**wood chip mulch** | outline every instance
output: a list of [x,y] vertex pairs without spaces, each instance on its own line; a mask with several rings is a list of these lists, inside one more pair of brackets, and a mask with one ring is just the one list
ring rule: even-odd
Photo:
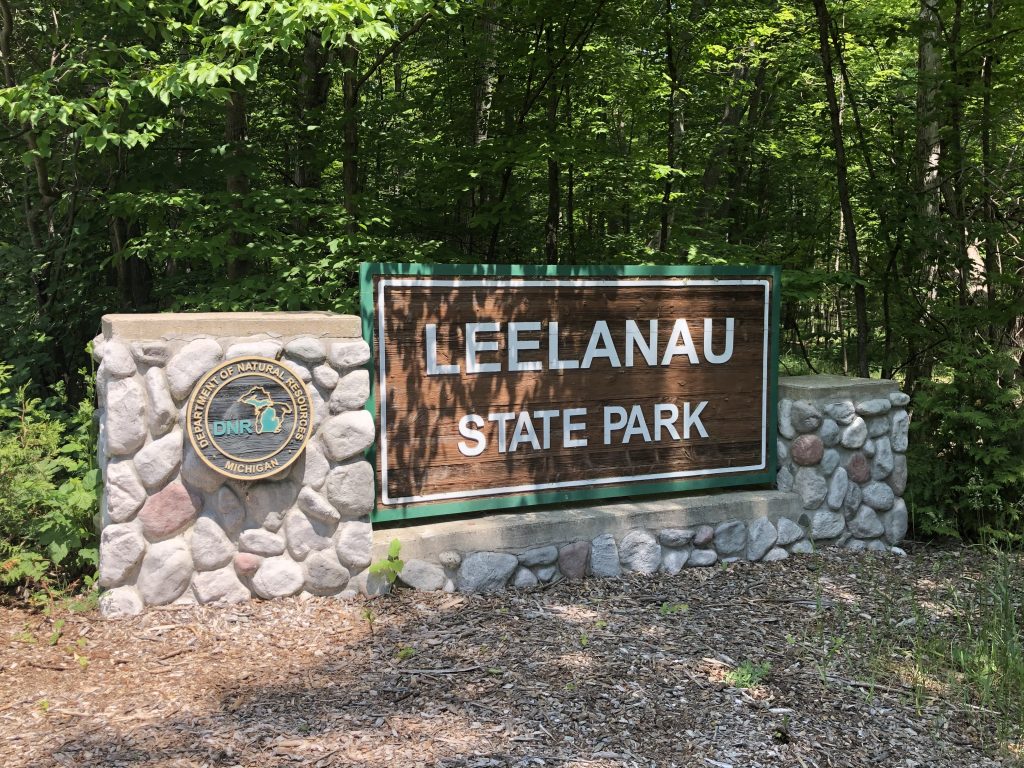
[[[615,766],[801,766],[1013,766],[1014,756],[1001,748],[985,710],[907,677],[907,637],[923,623],[946,621],[943,595],[955,584],[977,577],[970,551],[918,549],[909,558],[830,552],[773,563],[686,570],[679,575],[586,581],[489,596],[410,593],[350,604],[322,598],[155,610],[130,620],[104,622],[96,613],[64,614],[57,634],[55,618],[17,608],[0,608],[0,762],[7,768],[54,766],[397,766],[449,768]],[[752,688],[730,685],[744,661],[768,671]]]

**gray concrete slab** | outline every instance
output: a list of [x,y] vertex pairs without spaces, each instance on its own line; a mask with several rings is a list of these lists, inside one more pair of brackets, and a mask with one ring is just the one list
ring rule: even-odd
[[805,375],[805,376],[779,377],[779,397],[787,399],[821,401],[849,399],[857,401],[888,396],[888,394],[899,390],[897,383],[889,379],[854,378],[835,375]]
[[277,338],[305,335],[342,340],[361,338],[361,322],[359,317],[328,312],[247,312],[241,313],[197,312],[193,313],[111,314],[102,316],[102,332],[105,339],[116,337],[123,341],[189,338],[200,336],[231,337],[253,336],[263,334]]
[[436,562],[440,553],[449,550],[461,552],[484,551],[519,553],[533,548],[590,539],[608,532],[617,539],[634,529],[686,528],[704,524],[712,525],[734,519],[748,521],[762,516],[774,521],[783,516],[797,521],[803,513],[798,495],[774,490],[754,490],[681,497],[616,501],[521,512],[501,513],[434,522],[426,521],[404,527],[385,527],[379,523],[374,530],[374,560],[385,559],[390,540],[397,539],[401,542],[403,559],[422,559]]

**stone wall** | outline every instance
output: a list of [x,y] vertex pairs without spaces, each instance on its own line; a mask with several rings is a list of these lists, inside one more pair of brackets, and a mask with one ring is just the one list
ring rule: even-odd
[[[666,573],[744,559],[774,561],[829,545],[902,553],[896,546],[907,531],[907,509],[902,499],[907,483],[908,399],[893,382],[821,376],[780,379],[777,491],[728,491],[704,496],[610,501],[588,506],[514,512],[373,531],[369,519],[374,499],[374,471],[364,454],[374,441],[375,423],[364,407],[370,391],[369,346],[361,339],[359,318],[322,313],[107,315],[96,343],[100,465],[104,472],[100,556],[101,611],[109,617],[136,614],[147,605],[229,602],[304,594],[352,596],[386,591],[387,584],[367,571],[372,558],[381,559],[392,537],[401,539],[406,564],[399,581],[415,589],[481,592],[546,583],[556,579]],[[222,361],[243,356],[281,358],[306,381],[313,401],[313,433],[303,455],[277,477],[249,482],[226,479],[203,463],[184,437],[185,406],[196,381]]]
[[416,589],[480,592],[535,585],[562,578],[614,577],[626,574],[676,573],[685,567],[705,567],[740,560],[776,561],[827,546],[905,554],[897,545],[907,533],[907,509],[902,497],[907,484],[908,398],[892,381],[823,376],[780,378],[777,491],[731,491],[713,495],[606,503],[564,509],[554,513],[531,513],[522,525],[509,514],[501,525],[467,526],[451,522],[375,532],[375,554],[381,558],[391,537],[398,537],[408,555],[399,582]]
[[795,492],[808,516],[810,537],[821,545],[834,544],[853,549],[885,550],[901,542],[908,528],[908,512],[902,496],[907,486],[908,411],[909,397],[896,389],[895,382],[822,376],[791,377],[781,381],[778,414],[778,489]]
[[[104,473],[100,557],[101,611],[108,616],[136,614],[146,605],[274,598],[297,594],[353,594],[365,589],[372,537],[369,515],[374,499],[373,468],[362,456],[374,439],[374,420],[363,408],[369,394],[369,346],[361,339],[359,318],[322,313],[110,315],[103,319],[103,333],[96,341],[100,465]],[[313,404],[313,431],[303,456],[277,477],[255,482],[231,481],[209,468],[196,456],[183,432],[186,403],[198,378],[224,360],[244,356],[279,357],[306,381]]]

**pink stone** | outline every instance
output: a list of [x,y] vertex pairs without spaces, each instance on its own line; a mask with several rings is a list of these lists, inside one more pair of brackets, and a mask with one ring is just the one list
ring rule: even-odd
[[868,461],[864,454],[858,452],[852,455],[846,467],[847,473],[850,480],[857,483],[864,483],[870,479],[870,466]]
[[238,574],[249,577],[253,576],[261,565],[263,558],[257,555],[243,552],[235,555],[234,560],[234,567]]
[[145,534],[148,539],[161,539],[180,531],[189,525],[196,517],[200,508],[200,504],[179,481],[175,481],[147,499],[138,515],[143,524]]
[[560,547],[558,558],[558,568],[566,579],[581,579],[585,574],[590,551],[590,541],[580,541]]
[[713,527],[708,525],[702,525],[696,529],[693,541],[694,545],[699,547],[709,545],[713,539],[715,531]]
[[824,448],[822,441],[817,435],[805,434],[796,438],[792,443],[790,449],[790,454],[792,459],[796,464],[804,466],[812,466],[818,464],[821,460],[823,456]]

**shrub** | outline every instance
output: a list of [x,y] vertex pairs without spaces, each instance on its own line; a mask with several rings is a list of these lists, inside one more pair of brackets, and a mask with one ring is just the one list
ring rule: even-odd
[[93,521],[98,508],[100,485],[95,459],[92,393],[68,416],[68,404],[62,389],[58,387],[54,397],[45,402],[27,395],[27,384],[13,391],[8,387],[13,367],[0,363],[0,588],[63,589],[81,578],[90,579],[97,562],[97,539]]
[[1020,542],[1024,505],[1024,394],[1016,377],[1017,362],[1008,354],[992,353],[983,356],[962,347],[951,355],[945,372],[940,372],[916,394],[909,456],[911,482],[908,489],[917,529],[925,533],[950,535],[971,539],[984,538]]

